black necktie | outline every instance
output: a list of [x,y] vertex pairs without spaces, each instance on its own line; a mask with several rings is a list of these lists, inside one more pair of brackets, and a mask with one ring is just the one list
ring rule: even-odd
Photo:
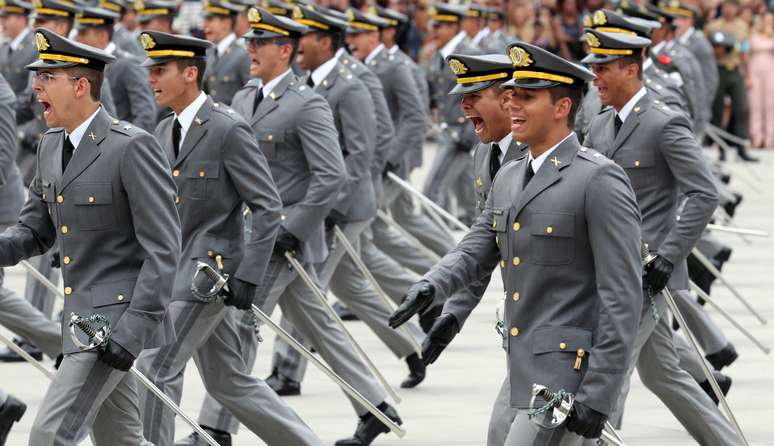
[[496,144],[492,144],[490,156],[490,179],[494,179],[501,166],[501,163],[499,159],[500,151],[498,144],[494,143]]
[[262,101],[264,97],[263,90],[261,87],[255,97],[255,98],[253,106],[253,112],[254,114],[259,105]]
[[616,137],[621,127],[623,123],[618,114],[616,114],[614,121],[614,133]]
[[172,134],[174,153],[176,159],[179,154],[181,134],[181,126],[179,120],[176,118],[174,121]]
[[526,188],[528,184],[535,174],[533,170],[532,161],[528,160],[524,179],[523,188],[524,189]]
[[71,142],[68,135],[64,140],[62,156],[62,172],[64,173],[72,157],[74,151],[74,147]]
[[314,82],[312,78],[312,77],[311,73],[307,78],[306,83],[310,88],[314,88]]

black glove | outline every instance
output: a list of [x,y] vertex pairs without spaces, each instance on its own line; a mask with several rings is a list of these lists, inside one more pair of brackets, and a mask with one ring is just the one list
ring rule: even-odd
[[331,210],[328,216],[326,217],[324,222],[326,231],[332,231],[335,225],[341,227],[345,221],[346,217],[341,213],[335,210]]
[[234,277],[229,280],[228,285],[228,291],[225,299],[224,304],[229,306],[233,306],[241,310],[247,310],[251,308],[256,290],[256,285],[241,280]]
[[118,370],[127,372],[130,369],[135,359],[135,356],[111,339],[109,339],[104,349],[100,350],[98,357],[101,361]]
[[424,333],[428,333],[433,326],[435,322],[441,314],[444,306],[443,302],[434,305],[432,304],[426,309],[420,313],[419,318],[420,326]]
[[276,239],[275,244],[273,250],[274,253],[284,257],[285,252],[293,252],[298,250],[300,246],[299,240],[289,232],[282,227]]
[[51,260],[50,264],[52,268],[60,268],[61,266],[60,256],[59,252],[53,252],[51,256]]
[[447,313],[437,319],[427,334],[422,346],[422,358],[423,362],[426,366],[434,363],[443,351],[460,331],[459,323],[454,315]]
[[434,300],[435,292],[434,286],[425,279],[412,285],[403,297],[400,305],[390,317],[389,322],[390,327],[394,328],[398,327],[407,321],[414,315],[425,310]]
[[656,258],[648,264],[645,268],[643,280],[643,288],[652,296],[657,294],[665,288],[669,280],[674,268],[672,263],[661,255],[656,255]]
[[387,177],[387,173],[390,172],[396,172],[398,168],[398,165],[394,164],[393,163],[388,161],[389,162],[386,162],[385,166],[382,172],[382,177],[385,178]]
[[600,437],[605,423],[607,419],[607,416],[575,400],[571,412],[566,424],[566,429],[583,437],[592,439]]

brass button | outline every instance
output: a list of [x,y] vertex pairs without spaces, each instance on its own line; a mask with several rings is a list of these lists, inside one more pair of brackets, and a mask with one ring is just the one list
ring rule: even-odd
[[175,203],[178,204],[179,204],[181,200],[180,196],[177,196],[176,194],[175,199]]
[[510,331],[511,336],[515,337],[518,336],[519,332],[518,328],[516,327],[512,327]]
[[513,230],[515,231],[519,231],[520,229],[520,223],[518,222],[514,222],[513,225]]
[[71,287],[65,287],[64,291],[65,295],[71,295],[73,291]]
[[63,258],[63,262],[66,266],[67,265],[71,262],[71,258],[68,256],[64,256]]
[[124,295],[122,294],[118,294],[117,296],[117,300],[119,301],[123,301],[124,299]]
[[565,342],[560,342],[559,347],[562,350],[566,349],[567,346]]
[[286,220],[286,217],[283,213],[280,218],[282,222],[283,221]]
[[95,199],[93,196],[89,196],[88,198],[88,202],[90,203],[94,203]]
[[270,141],[274,140],[273,139],[273,135],[272,134],[268,134],[267,136],[267,140]]
[[57,203],[61,203],[60,204],[64,202],[64,197],[62,195],[58,195],[56,198]]
[[637,161],[635,161],[634,165],[636,166],[634,167],[638,167],[640,166],[640,162],[638,159]]
[[520,293],[518,292],[514,292],[512,296],[513,300],[515,301],[519,301],[520,299]]
[[180,171],[176,169],[177,170],[173,170],[172,174],[174,177],[178,177],[180,175]]
[[552,234],[553,232],[553,228],[552,226],[548,226],[546,229],[546,233],[548,234]]
[[67,234],[69,230],[69,228],[65,225],[64,224],[61,228],[61,233],[63,234]]
[[495,228],[497,227],[497,221],[495,221],[497,220],[493,221],[492,227]]
[[513,264],[514,266],[518,266],[521,262],[521,261],[519,257],[514,257],[513,260]]
[[465,122],[465,118],[463,117],[459,117],[458,120],[459,123],[461,124]]
[[503,268],[505,267],[505,262],[506,261],[502,260],[500,262],[500,267]]
[[42,195],[42,199],[45,200],[46,199],[46,195],[44,192]]
[[204,177],[205,175],[205,171],[199,171],[199,177]]

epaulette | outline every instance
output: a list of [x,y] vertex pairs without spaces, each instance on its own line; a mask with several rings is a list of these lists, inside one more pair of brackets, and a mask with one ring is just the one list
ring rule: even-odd
[[590,161],[596,164],[603,164],[612,161],[601,153],[593,149],[582,146],[581,147],[578,152],[578,156],[582,158]]
[[225,104],[217,102],[213,104],[213,111],[223,115],[227,116],[233,120],[237,119],[238,113],[229,106]]
[[653,102],[653,106],[650,108],[655,109],[664,112],[666,112],[666,114],[671,114],[672,111],[673,113],[673,110],[669,108],[669,106],[662,102],[658,100],[654,100]]
[[141,129],[131,124],[131,123],[124,121],[120,121],[117,119],[113,119],[111,122],[111,130],[124,134],[128,136],[133,136],[143,131]]
[[339,75],[340,73],[341,77],[349,81],[350,79],[351,81],[354,77],[351,71],[348,70],[344,68],[342,68],[339,71]]

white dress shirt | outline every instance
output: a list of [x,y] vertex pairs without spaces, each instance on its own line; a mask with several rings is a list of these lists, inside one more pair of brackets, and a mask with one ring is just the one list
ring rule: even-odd
[[639,100],[644,97],[647,91],[645,87],[641,87],[641,88],[621,109],[617,114],[622,123],[626,121],[627,118],[630,114]]
[[115,43],[111,41],[108,44],[104,49],[105,52],[112,55],[115,51],[117,47],[116,47]]
[[179,145],[182,149],[185,137],[195,117],[199,110],[206,101],[208,96],[202,91],[199,96],[178,115],[174,117],[180,122],[181,130]]
[[312,79],[316,88],[330,73],[338,62],[338,57],[333,57],[327,61],[316,68],[311,74]]
[[12,51],[15,51],[19,49],[20,44],[21,44],[23,39],[29,34],[30,30],[29,28],[26,28],[10,42],[10,47]]
[[483,39],[491,34],[491,29],[490,31],[489,27],[486,27],[482,29],[473,37],[472,42],[475,45],[479,45],[479,44]]
[[69,137],[70,141],[74,148],[73,154],[74,153],[82,139],[86,131],[93,120],[99,112],[101,108],[101,105],[93,114],[71,132],[68,136],[67,131],[64,136]]
[[440,50],[441,55],[444,60],[452,53],[456,50],[457,46],[464,40],[467,35],[464,31],[460,31],[459,33],[443,46]]
[[534,158],[530,150],[529,157],[529,161],[533,171],[533,173],[537,173],[542,165],[554,150],[576,132],[571,132],[558,143],[546,151],[536,158]]
[[506,136],[497,142],[500,152],[498,155],[498,158],[501,164],[503,160],[512,141],[512,133],[508,132]]
[[287,71],[280,75],[263,85],[262,90],[264,98],[268,97],[272,90],[288,75],[292,73],[292,69],[288,67]]
[[365,59],[365,63],[368,64],[372,60],[385,48],[384,44],[379,44],[375,49],[371,51]]
[[229,47],[236,39],[236,36],[233,32],[222,39],[216,46],[217,56],[221,57]]

